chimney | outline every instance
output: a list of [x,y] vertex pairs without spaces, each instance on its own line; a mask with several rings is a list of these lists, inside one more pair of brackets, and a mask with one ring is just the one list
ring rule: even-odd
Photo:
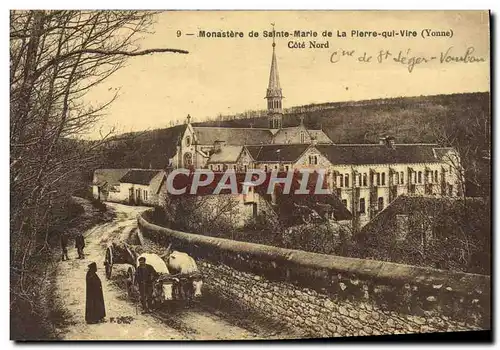
[[317,139],[315,135],[311,135],[311,145],[316,146],[317,144]]
[[217,140],[214,143],[214,152],[216,153],[220,152],[225,143],[225,141]]

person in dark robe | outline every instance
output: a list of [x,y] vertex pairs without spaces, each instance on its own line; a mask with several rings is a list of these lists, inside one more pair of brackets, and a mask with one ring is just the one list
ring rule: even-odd
[[84,255],[83,250],[85,246],[85,243],[83,235],[80,233],[76,236],[75,241],[75,247],[77,250],[79,259],[84,259]]
[[62,261],[69,260],[68,255],[68,238],[67,234],[63,232],[60,237],[60,243],[62,251]]
[[145,257],[139,257],[139,265],[137,268],[135,275],[135,283],[138,284],[139,288],[141,303],[143,308],[143,312],[147,313],[151,311],[152,303],[153,286],[154,282],[158,277],[157,273],[153,266],[146,264],[146,260]]
[[101,281],[97,275],[97,266],[95,262],[88,265],[89,269],[86,276],[86,304],[85,319],[88,324],[98,323],[103,321],[106,315]]

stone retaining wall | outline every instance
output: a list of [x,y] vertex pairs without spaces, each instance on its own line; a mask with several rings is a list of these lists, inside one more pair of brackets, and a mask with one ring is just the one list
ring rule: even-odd
[[142,235],[165,246],[172,242],[174,249],[184,251],[195,257],[204,276],[204,288],[224,299],[280,322],[307,335],[318,337],[390,334],[486,329],[490,329],[490,276],[459,273],[384,262],[325,255],[179,232],[152,224],[141,217],[137,220]]

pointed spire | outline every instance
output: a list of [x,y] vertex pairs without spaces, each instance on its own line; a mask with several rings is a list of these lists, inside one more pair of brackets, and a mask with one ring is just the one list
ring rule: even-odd
[[282,91],[280,85],[279,77],[278,68],[275,50],[276,43],[275,42],[275,34],[274,23],[272,23],[273,27],[273,41],[272,45],[273,49],[271,66],[268,86],[266,98],[273,97],[282,97]]

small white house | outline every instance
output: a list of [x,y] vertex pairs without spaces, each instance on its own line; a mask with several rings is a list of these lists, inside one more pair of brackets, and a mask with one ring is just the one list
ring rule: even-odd
[[92,186],[93,197],[102,201],[107,201],[116,202],[120,201],[120,179],[131,169],[98,169],[94,171]]
[[94,172],[93,191],[94,198],[106,201],[123,203],[133,205],[159,205],[160,190],[165,184],[166,175],[164,170],[138,169],[99,169]]
[[120,180],[120,194],[119,192],[120,201],[133,205],[158,205],[159,201],[160,189],[165,185],[166,175],[165,171],[160,170],[130,169]]

